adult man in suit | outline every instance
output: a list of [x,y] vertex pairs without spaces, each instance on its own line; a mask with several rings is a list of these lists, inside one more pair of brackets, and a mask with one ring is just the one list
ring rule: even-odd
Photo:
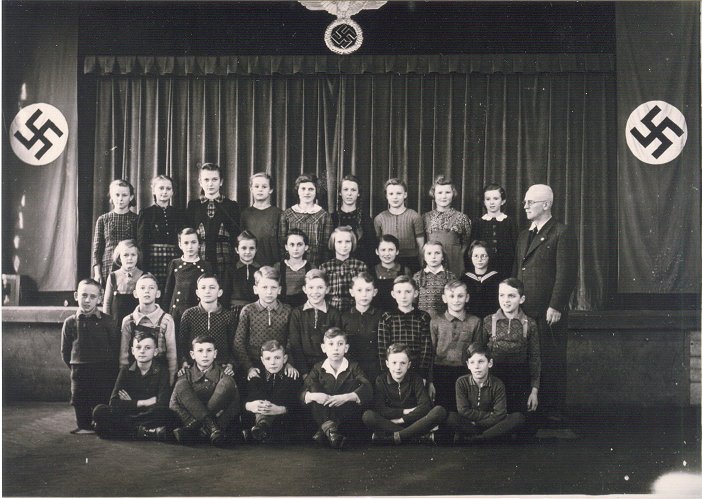
[[551,211],[554,197],[552,189],[548,185],[536,184],[530,187],[524,197],[524,209],[531,226],[520,233],[517,243],[514,275],[523,281],[526,300],[522,306],[525,313],[538,321],[541,349],[541,373],[540,404],[547,417],[554,420],[562,419],[566,393],[567,317],[570,297],[577,281],[578,249],[574,232],[564,224],[553,220]]

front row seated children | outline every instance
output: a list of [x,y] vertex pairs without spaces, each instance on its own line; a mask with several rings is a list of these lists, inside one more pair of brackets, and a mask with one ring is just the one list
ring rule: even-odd
[[536,321],[525,314],[520,306],[525,300],[523,283],[519,279],[509,278],[499,283],[499,295],[500,309],[483,319],[483,335],[493,353],[496,365],[492,372],[505,383],[508,411],[530,413],[536,411],[538,404],[538,392],[540,383],[541,363],[539,333]]
[[139,332],[134,335],[131,351],[136,361],[128,367],[121,368],[109,402],[109,406],[103,404],[97,405],[93,411],[94,428],[100,438],[134,438],[158,440],[164,440],[175,425],[177,419],[174,414],[168,407],[171,391],[168,371],[153,360],[158,351],[156,338],[148,333]]
[[234,312],[223,307],[218,301],[223,292],[215,275],[210,273],[205,273],[198,278],[196,294],[200,301],[199,305],[188,309],[183,313],[178,334],[178,345],[179,363],[182,368],[188,368],[192,363],[192,359],[188,354],[192,340],[196,337],[206,335],[213,338],[218,355],[216,362],[224,368],[225,374],[234,376],[234,360],[233,345],[238,321],[237,316]]
[[268,340],[261,347],[261,360],[264,370],[261,375],[250,378],[247,384],[247,395],[243,417],[245,439],[268,444],[273,438],[273,433],[283,429],[289,430],[299,410],[299,404],[298,395],[301,390],[301,380],[286,376],[283,370],[288,361],[284,345],[275,340]]
[[372,440],[374,444],[400,444],[416,439],[422,443],[435,444],[433,429],[446,419],[447,411],[439,405],[433,407],[422,378],[414,372],[408,372],[411,364],[407,346],[398,342],[388,346],[386,364],[389,372],[380,374],[376,379],[375,384],[373,409],[366,410],[363,415],[363,422],[373,431]]
[[195,364],[177,379],[170,401],[170,409],[176,412],[183,424],[172,431],[176,439],[181,444],[193,443],[198,437],[207,438],[212,445],[220,446],[228,441],[227,432],[233,421],[240,411],[240,399],[238,389],[233,377],[225,374],[224,369],[215,363],[217,352],[213,338],[209,336],[199,336],[192,340],[191,356]]
[[114,382],[117,365],[119,339],[113,319],[109,315],[100,313],[97,305],[102,297],[102,289],[99,283],[92,279],[84,279],[79,283],[74,296],[78,303],[78,311],[64,321],[61,337],[61,347],[62,359],[71,371],[71,404],[74,408],[77,426],[71,433],[76,434],[92,434],[92,411],[96,405],[107,403]]
[[254,292],[253,288],[255,284],[254,274],[261,266],[254,261],[257,251],[257,238],[250,232],[245,230],[237,236],[237,246],[235,250],[239,257],[239,259],[233,266],[230,272],[231,276],[231,280],[229,286],[231,297],[229,306],[233,311],[236,306],[242,306],[256,301],[257,297]]
[[475,342],[484,343],[480,319],[466,311],[466,306],[472,297],[468,295],[466,284],[458,279],[445,284],[442,299],[447,306],[447,311],[432,317],[430,331],[435,356],[433,366],[433,382],[436,388],[436,404],[444,406],[449,411],[456,409],[455,388],[456,380],[465,374],[465,365],[462,359],[463,353],[470,344]]
[[517,412],[508,414],[506,408],[506,400],[504,384],[496,377],[488,373],[493,365],[492,355],[488,347],[474,342],[467,349],[464,356],[470,374],[460,377],[456,383],[456,396],[458,412],[451,412],[447,419],[447,426],[455,432],[454,443],[469,443],[490,440],[512,434],[524,424],[525,419],[522,413]]
[[[255,283],[254,290],[258,297],[258,301],[244,306],[241,311],[234,341],[234,353],[239,371],[238,378],[242,381],[261,375],[260,353],[262,345],[269,340],[275,340],[284,345],[288,343],[288,325],[291,312],[290,306],[279,301],[278,297],[280,292],[279,279],[279,274],[273,267],[265,266],[255,272]],[[299,375],[298,371],[288,362],[284,369],[287,376],[295,377]]]
[[170,314],[164,312],[156,302],[160,295],[156,278],[151,274],[145,273],[137,280],[134,295],[138,300],[139,304],[133,312],[125,317],[121,326],[121,342],[119,360],[120,367],[130,367],[130,348],[134,335],[138,332],[143,332],[153,335],[157,340],[158,355],[157,360],[161,361],[165,357],[165,366],[168,370],[171,384],[174,382],[177,369],[177,351],[174,322]]
[[337,327],[341,325],[341,315],[337,309],[327,304],[326,297],[328,290],[328,283],[326,274],[321,269],[313,269],[306,274],[303,290],[307,297],[305,304],[301,307],[294,309],[290,315],[289,334],[289,341],[290,351],[295,365],[303,376],[307,374],[317,362],[321,362],[326,358],[318,346],[324,341],[324,333],[331,327]]
[[395,310],[397,304],[391,295],[394,279],[401,275],[411,276],[412,275],[409,267],[398,262],[397,258],[399,254],[399,240],[394,236],[390,234],[385,234],[380,237],[376,253],[381,261],[373,267],[372,272],[378,292],[373,301],[373,306],[381,310],[382,312]]
[[372,387],[366,376],[355,361],[349,361],[345,356],[349,348],[346,335],[339,327],[331,327],[324,333],[321,348],[327,357],[323,362],[317,362],[305,379],[301,399],[310,409],[313,418],[319,429],[312,438],[319,443],[326,439],[331,447],[341,450],[347,437],[340,433],[340,428],[347,422],[361,419],[363,406],[369,402],[372,396]]
[[287,258],[280,262],[275,264],[274,268],[280,273],[281,301],[288,304],[293,308],[304,304],[306,300],[306,296],[303,291],[306,273],[316,267],[304,257],[309,249],[309,240],[306,234],[301,230],[297,228],[290,229],[286,237],[284,248]]
[[398,306],[393,312],[384,312],[378,325],[378,350],[381,366],[385,364],[388,347],[394,343],[402,343],[407,345],[410,358],[418,360],[418,365],[413,366],[426,383],[430,397],[434,398],[435,390],[432,381],[433,350],[430,333],[430,324],[431,318],[427,312],[414,308],[413,303],[418,296],[417,283],[407,276],[399,276],[394,281],[392,295]]

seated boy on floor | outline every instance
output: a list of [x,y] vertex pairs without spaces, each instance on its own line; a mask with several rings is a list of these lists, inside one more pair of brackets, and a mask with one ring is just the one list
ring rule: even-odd
[[238,415],[240,410],[240,399],[238,389],[233,377],[226,374],[224,367],[215,364],[217,353],[214,339],[209,336],[199,336],[193,339],[190,354],[195,364],[185,371],[183,375],[177,379],[170,401],[170,408],[178,414],[183,425],[173,431],[177,441],[182,444],[192,443],[198,436],[206,437],[214,445],[224,445],[227,441],[227,431],[234,417]]
[[394,343],[388,347],[386,365],[389,371],[378,375],[375,384],[373,409],[366,410],[363,415],[363,422],[373,431],[372,440],[374,444],[401,444],[415,439],[421,443],[435,444],[432,429],[444,421],[447,415],[446,410],[441,406],[433,407],[423,380],[416,372],[409,371],[411,363],[407,346],[401,343]]
[[504,383],[488,373],[493,364],[492,355],[488,346],[477,343],[471,343],[465,351],[464,359],[471,374],[460,377],[456,382],[456,398],[458,412],[451,412],[447,419],[447,426],[455,432],[454,443],[470,443],[490,440],[512,434],[525,423],[525,416],[519,412],[508,414],[506,410],[506,399]]
[[349,348],[346,333],[336,326],[325,331],[321,348],[328,358],[324,361],[316,363],[305,379],[301,399],[310,409],[314,420],[319,428],[313,437],[316,442],[321,442],[325,437],[331,447],[340,450],[346,439],[339,431],[339,427],[345,422],[355,419],[360,419],[363,407],[372,397],[372,388],[366,376],[355,361],[349,361],[345,356]]
[[268,340],[261,347],[261,361],[264,372],[248,380],[247,387],[247,401],[245,405],[245,411],[242,418],[245,426],[245,438],[264,443],[270,442],[273,437],[273,431],[287,428],[292,421],[292,417],[299,409],[298,395],[302,387],[301,381],[287,376],[283,370],[289,359],[284,346],[276,340]]
[[169,431],[173,429],[178,419],[168,406],[171,393],[168,370],[160,363],[152,361],[158,352],[157,341],[153,335],[143,332],[138,332],[134,335],[131,351],[136,360],[128,367],[121,368],[110,399],[109,406],[100,403],[93,411],[93,420],[96,433],[102,438],[131,438],[164,440]]

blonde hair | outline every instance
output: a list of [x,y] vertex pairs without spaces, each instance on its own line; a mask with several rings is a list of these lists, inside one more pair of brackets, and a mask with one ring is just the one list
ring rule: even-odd
[[133,248],[137,249],[137,267],[142,259],[142,253],[136,243],[135,239],[127,239],[119,242],[113,251],[112,258],[113,262],[121,267],[122,265],[120,254],[124,249]]
[[335,244],[336,238],[338,233],[347,233],[351,234],[352,248],[352,252],[356,250],[357,244],[357,237],[354,230],[349,226],[340,226],[335,228],[329,238],[328,249],[333,252],[335,249]]

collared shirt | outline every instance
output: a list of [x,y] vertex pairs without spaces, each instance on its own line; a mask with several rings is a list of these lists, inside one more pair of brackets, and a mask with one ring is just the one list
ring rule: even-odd
[[177,368],[177,347],[174,322],[172,316],[163,311],[157,303],[153,312],[146,314],[140,311],[140,305],[135,310],[124,318],[121,326],[120,367],[127,367],[129,363],[129,355],[133,338],[138,329],[146,329],[157,338],[157,344],[160,354],[166,357],[170,377],[174,379]]
[[238,315],[232,311],[224,308],[219,303],[214,311],[209,312],[203,308],[202,304],[188,309],[183,313],[179,327],[179,336],[178,350],[180,358],[179,363],[187,362],[189,364],[193,363],[189,353],[192,340],[197,336],[205,334],[212,337],[218,353],[216,360],[217,365],[234,363],[233,345],[238,322]]
[[[410,424],[424,417],[431,409],[431,402],[423,380],[416,372],[408,371],[401,382],[396,382],[388,372],[376,378],[374,390],[374,409],[383,417],[389,419],[402,418],[406,424]],[[408,414],[404,414],[404,409],[415,408]]]
[[432,317],[430,328],[431,337],[435,352],[434,365],[458,367],[465,366],[462,357],[464,351],[471,343],[478,342],[483,343],[480,318],[464,312],[462,318],[456,317],[447,311]]
[[442,298],[444,287],[447,283],[458,278],[450,270],[446,270],[442,268],[438,273],[429,272],[426,268],[414,274],[413,279],[416,283],[419,289],[419,295],[417,301],[417,308],[433,314],[445,310],[445,305]]
[[316,362],[324,361],[325,356],[320,347],[323,342],[324,332],[331,327],[341,326],[341,313],[334,307],[328,305],[326,313],[314,307],[306,307],[304,305],[293,310],[290,315],[289,330],[289,339],[291,362],[302,374],[308,373]]
[[[168,371],[157,362],[152,361],[150,368],[143,375],[136,361],[128,367],[123,367],[120,371],[110,398],[110,406],[120,411],[131,413],[142,411],[137,405],[138,400],[144,400],[156,396],[156,406],[168,407],[170,396],[170,384]],[[132,400],[122,400],[119,396],[120,390],[125,390]]]
[[291,261],[286,259],[287,260],[284,260],[285,265],[293,271],[296,272],[303,268],[304,268],[307,263],[307,260],[302,260],[298,265],[292,266]]
[[349,363],[348,359],[344,357],[340,365],[338,370],[335,370],[331,364],[331,360],[327,358],[322,364],[321,368],[325,371],[333,376],[337,379],[342,372],[346,371],[349,367]]
[[353,278],[359,274],[368,270],[365,263],[355,258],[348,258],[343,261],[335,258],[322,264],[319,268],[326,273],[329,283],[329,288],[330,304],[336,308],[341,312],[348,310],[353,307],[354,301],[350,294],[349,290],[353,284]]
[[95,317],[99,319],[101,318],[101,314],[100,310],[97,307],[87,314],[80,309],[77,310],[75,316],[76,320],[80,319],[82,317],[87,318],[91,317]]
[[385,234],[390,234],[396,237],[400,243],[400,254],[404,257],[416,257],[418,254],[418,250],[416,238],[424,236],[425,230],[424,224],[421,216],[415,211],[406,207],[402,214],[394,214],[387,210],[383,211],[375,217],[374,222],[375,231],[378,238]]
[[428,266],[425,267],[424,270],[426,273],[430,273],[434,275],[437,275],[445,270],[442,264],[438,268],[434,269],[432,269]]
[[318,310],[326,314],[328,310],[326,301],[323,301],[321,304],[315,305],[308,301],[303,305],[303,311],[306,310],[313,309]]
[[543,221],[538,223],[534,221],[534,222],[531,223],[529,230],[532,231],[536,229],[537,233],[540,232],[543,227],[552,217],[550,216],[549,218]]
[[288,338],[288,325],[291,311],[291,307],[276,300],[270,306],[263,305],[260,300],[244,306],[241,311],[234,341],[234,355],[240,369],[245,373],[253,366],[259,364],[261,344],[274,339],[286,346]]
[[79,309],[75,314],[68,317],[64,322],[61,337],[61,346],[62,358],[67,365],[75,364],[104,363],[114,364],[117,357],[117,347],[118,341],[115,324],[111,316],[102,313],[97,308],[87,315]]
[[495,363],[503,367],[507,365],[529,370],[531,386],[539,389],[541,368],[539,331],[536,321],[526,315],[520,307],[517,317],[509,319],[500,308],[496,313],[486,316],[483,322],[483,335],[494,355]]
[[381,367],[384,368],[388,346],[398,342],[408,344],[410,356],[420,375],[428,381],[432,379],[431,375],[433,360],[433,351],[430,332],[430,323],[431,319],[428,313],[418,309],[414,309],[406,313],[397,309],[392,312],[384,313],[378,325],[378,349]]
[[319,204],[314,204],[311,208],[305,209],[302,208],[299,204],[295,204],[290,208],[294,211],[298,213],[305,214],[314,214],[319,212],[322,208]]
[[301,394],[301,399],[304,403],[307,392],[318,393],[324,393],[331,395],[354,393],[358,396],[361,405],[365,405],[372,398],[372,386],[359,366],[357,362],[344,358],[345,362],[343,362],[339,370],[334,374],[332,369],[323,367],[327,363],[328,359],[323,362],[318,362],[312,369],[304,381],[304,389]]
[[237,305],[245,305],[257,301],[259,297],[254,293],[255,277],[255,272],[261,267],[255,262],[248,264],[237,261],[234,266],[234,270],[231,273],[231,281],[229,287],[231,291],[230,309]]
[[506,417],[506,397],[504,385],[501,380],[489,374],[481,387],[475,380],[471,373],[459,378],[456,383],[456,395],[458,413],[475,423],[482,428],[489,428]]
[[494,216],[489,215],[491,214],[485,213],[481,218],[482,220],[489,221],[494,219],[500,222],[504,221],[507,217],[508,216],[504,213],[499,213],[501,214]]
[[382,311],[371,306],[365,312],[361,312],[355,307],[343,314],[341,318],[341,328],[348,334],[349,351],[347,355],[349,359],[357,361],[370,380],[374,380],[379,373],[380,369],[378,358],[378,324],[382,315]]
[[209,198],[203,194],[200,195],[200,202],[203,204],[210,202],[214,202],[221,203],[225,199],[224,195],[220,192],[217,196],[213,198]]

